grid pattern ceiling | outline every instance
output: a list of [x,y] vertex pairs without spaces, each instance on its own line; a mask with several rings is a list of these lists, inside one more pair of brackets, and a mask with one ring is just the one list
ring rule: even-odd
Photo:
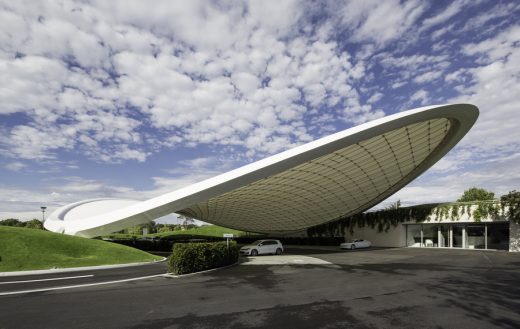
[[362,211],[374,205],[374,201],[378,202],[379,198],[400,183],[426,159],[446,137],[452,125],[448,119],[440,118],[409,125],[346,147],[279,173],[176,212],[181,214],[212,223],[234,228],[260,232],[293,231],[313,226]]

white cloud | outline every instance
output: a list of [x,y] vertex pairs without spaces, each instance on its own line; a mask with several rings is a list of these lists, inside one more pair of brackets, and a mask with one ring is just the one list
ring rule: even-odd
[[449,6],[437,15],[436,16],[425,19],[421,27],[423,30],[427,30],[435,26],[445,22],[460,12],[465,5],[465,1],[457,1],[452,2]]
[[385,96],[381,93],[379,92],[375,92],[367,101],[367,103],[372,104],[377,102],[383,98],[381,97]]
[[[457,89],[461,94],[447,101],[454,103],[469,103],[477,105],[480,110],[480,116],[475,125],[459,145],[422,177],[387,200],[389,202],[399,199],[405,202],[417,203],[454,201],[468,188],[474,186],[483,187],[492,191],[498,196],[504,194],[520,185],[520,175],[517,169],[520,164],[518,153],[520,136],[516,117],[520,102],[517,96],[517,88],[520,83],[520,58],[518,48],[518,26],[514,26],[493,37],[478,43],[462,46],[463,51],[480,59],[482,63],[472,68],[460,69],[446,76],[446,82],[459,83]],[[413,97],[419,100],[427,96],[426,90],[419,90]]]
[[27,167],[27,165],[21,162],[16,161],[14,162],[9,163],[5,165],[4,164],[4,168],[11,171],[18,171],[22,170],[22,169]]
[[439,71],[433,71],[429,72],[426,72],[422,74],[417,76],[414,78],[414,82],[419,83],[423,83],[430,82],[442,76],[443,72]]
[[509,56],[515,57],[515,56],[518,51],[518,40],[520,40],[520,25],[516,25],[501,33],[494,37],[475,44],[475,43],[468,44],[463,46],[463,52],[467,55],[474,55],[479,54],[481,55],[480,60],[484,63],[491,63],[508,59]]
[[361,105],[355,97],[354,97],[349,99],[345,103],[344,118],[347,122],[351,122],[355,125],[357,125],[380,118],[385,116],[385,113],[381,110],[374,110],[370,104]]
[[425,105],[428,102],[429,98],[428,93],[426,90],[422,89],[417,91],[411,96],[410,100],[413,102],[415,102],[419,101],[421,105]]
[[397,57],[387,53],[383,53],[379,55],[381,64],[387,67],[394,67],[407,68],[411,70],[416,70],[425,66],[433,64],[440,63],[444,62],[449,57],[445,55],[434,55],[416,54],[407,56],[403,56]]
[[[296,1],[213,4],[196,1],[184,4],[159,1],[152,6],[140,1],[120,1],[85,3],[42,3],[33,8],[11,4],[2,12],[8,24],[16,31],[1,38],[0,74],[12,78],[1,87],[4,104],[0,109],[3,114],[26,112],[35,121],[10,128],[1,146],[11,157],[27,159],[54,158],[59,151],[80,152],[97,161],[114,162],[129,160],[144,161],[158,145],[169,146],[184,143],[193,146],[202,144],[245,146],[248,154],[277,152],[311,139],[302,120],[312,115],[325,117],[350,93],[350,97],[358,97],[352,90],[354,82],[365,75],[364,62],[354,63],[351,57],[329,38],[333,30],[325,24],[316,31],[299,32],[306,26],[305,6]],[[382,114],[365,109],[361,112],[354,110],[348,115],[355,120],[356,113],[362,113],[362,120]],[[143,136],[145,130],[152,130],[170,135],[168,140],[157,140],[154,133]],[[408,17],[418,5],[403,5],[403,15]],[[19,38],[24,39],[25,43],[14,42]],[[306,104],[313,109],[306,113]],[[364,28],[370,30],[368,20]]]
[[512,2],[510,3],[499,3],[495,6],[489,10],[469,20],[464,26],[463,31],[465,32],[475,30],[487,25],[491,21],[500,19],[500,23],[505,18],[512,15],[520,10],[520,4]]
[[421,84],[430,83],[443,76],[446,69],[450,66],[449,57],[447,54],[436,55],[416,54],[405,56],[398,56],[388,53],[381,53],[376,55],[386,72],[390,72],[392,77],[397,76],[397,80],[390,85],[394,89],[401,87],[410,82]]
[[482,152],[499,148],[509,149],[520,146],[520,133],[517,122],[510,118],[515,118],[520,104],[517,91],[520,84],[520,54],[518,41],[520,37],[520,26],[515,26],[491,38],[476,44],[466,45],[463,49],[469,54],[478,56],[484,60],[482,65],[468,69],[463,72],[471,78],[471,84],[460,88],[461,95],[449,101],[458,102],[468,102],[476,105],[480,108],[481,114],[477,123],[464,141],[465,144],[471,145]]
[[401,2],[397,0],[385,1],[369,0],[371,1],[351,1],[346,3],[341,13],[343,23],[351,28],[354,32],[352,38],[355,41],[363,41],[372,40],[379,44],[383,44],[402,35],[411,27],[427,7],[418,1],[411,1]]

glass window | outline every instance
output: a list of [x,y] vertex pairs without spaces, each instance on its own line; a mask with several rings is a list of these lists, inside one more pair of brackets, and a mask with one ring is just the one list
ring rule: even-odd
[[422,244],[421,239],[421,225],[407,225],[407,246],[412,247],[421,247]]
[[423,241],[424,247],[437,247],[438,245],[438,225],[423,225]]
[[509,223],[502,223],[498,224],[487,224],[487,232],[488,236],[487,239],[487,245],[488,249],[509,250]]
[[466,233],[467,239],[466,248],[473,249],[485,249],[485,225],[468,225],[466,228]]

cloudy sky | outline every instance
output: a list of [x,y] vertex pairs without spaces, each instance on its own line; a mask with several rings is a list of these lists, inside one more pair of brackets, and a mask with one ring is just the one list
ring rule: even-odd
[[0,1],[0,11],[0,218],[14,217],[24,219],[40,216],[39,207],[46,204],[50,211],[63,204],[94,197],[149,198],[204,179],[323,136],[394,113],[426,105],[459,102],[477,104],[482,114],[470,134],[438,164],[384,203],[399,199],[405,204],[455,200],[466,188],[479,185],[500,195],[520,187],[520,7],[519,1],[330,1],[326,2],[282,1]]

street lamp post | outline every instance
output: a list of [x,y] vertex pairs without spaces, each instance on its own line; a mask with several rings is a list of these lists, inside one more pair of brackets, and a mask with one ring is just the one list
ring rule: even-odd
[[41,206],[42,214],[42,223],[44,223],[45,219],[45,211],[47,207],[43,206]]

